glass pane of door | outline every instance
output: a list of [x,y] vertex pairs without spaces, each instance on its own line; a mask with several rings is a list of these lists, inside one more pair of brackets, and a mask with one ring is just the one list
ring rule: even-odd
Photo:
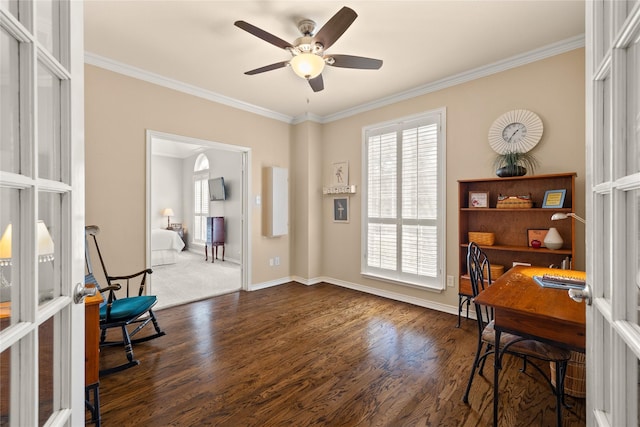
[[60,273],[59,250],[61,246],[60,238],[62,234],[60,229],[61,207],[61,195],[54,193],[40,193],[38,202],[39,210],[37,226],[38,285],[38,300],[40,305],[60,295],[61,286]]
[[640,172],[640,83],[632,77],[640,75],[640,44],[636,43],[628,49],[627,63],[628,89],[628,105],[629,115],[628,138],[629,142],[627,146],[627,169],[629,174]]
[[43,47],[57,59],[60,60],[60,18],[59,11],[61,2],[52,0],[38,0],[35,2],[36,16],[37,38]]
[[61,82],[59,78],[43,64],[39,61],[38,68],[38,175],[41,178],[59,181],[61,176],[61,107]]
[[11,317],[11,301],[19,301],[20,283],[18,275],[19,269],[19,260],[18,231],[20,226],[19,219],[19,190],[0,187],[0,198],[3,202],[0,208],[0,243],[0,318],[7,323],[4,327],[16,322]]
[[[12,391],[11,384],[12,371],[11,367],[11,348],[10,348],[0,353],[0,426],[6,426],[10,425],[10,404]],[[0,331],[4,330],[8,324],[7,319],[3,317],[4,312],[0,310]]]
[[54,361],[56,358],[54,354],[54,334],[56,330],[54,323],[55,317],[51,317],[40,325],[38,329],[38,382],[39,386],[38,399],[38,425],[43,426],[54,411]]
[[0,28],[0,170],[17,173],[20,167],[19,132],[20,107],[19,94],[20,79],[19,72],[19,42],[5,30]]

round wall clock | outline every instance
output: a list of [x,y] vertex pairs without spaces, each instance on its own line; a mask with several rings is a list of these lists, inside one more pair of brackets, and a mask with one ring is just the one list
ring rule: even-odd
[[543,125],[541,120],[538,115],[528,110],[519,109],[507,112],[496,119],[490,127],[488,137],[489,143],[492,149],[499,154],[505,154],[511,152],[529,152],[540,140],[543,133]]

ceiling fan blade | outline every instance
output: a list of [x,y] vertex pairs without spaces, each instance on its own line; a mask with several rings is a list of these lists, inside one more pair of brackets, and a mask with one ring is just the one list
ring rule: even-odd
[[318,92],[323,90],[324,89],[324,85],[323,81],[322,74],[321,74],[316,77],[308,80],[310,85],[314,92]]
[[345,6],[336,13],[314,36],[314,41],[321,43],[325,50],[335,43],[338,39],[354,21],[358,15],[351,9]]
[[274,45],[283,49],[292,48],[294,47],[290,43],[255,26],[244,21],[236,21],[234,25],[248,32],[253,35]]
[[245,72],[244,74],[249,75],[253,75],[285,67],[289,64],[289,61],[284,61],[265,66]]
[[348,55],[329,55],[328,57],[333,59],[333,62],[327,60],[327,64],[336,67],[346,68],[363,69],[377,69],[381,68],[383,62],[382,60],[363,57]]

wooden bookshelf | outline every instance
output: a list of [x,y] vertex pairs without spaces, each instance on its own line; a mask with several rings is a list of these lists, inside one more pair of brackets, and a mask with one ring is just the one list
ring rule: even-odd
[[[468,241],[468,231],[495,232],[495,245],[481,247],[486,253],[492,265],[503,265],[505,273],[516,261],[538,266],[558,265],[568,256],[575,260],[575,220],[572,218],[556,221],[550,219],[555,212],[572,213],[575,206],[575,182],[576,172],[568,173],[502,178],[493,178],[466,180],[459,180],[459,312],[472,294],[470,282],[468,278],[466,260]],[[555,226],[564,240],[562,249],[531,248],[526,234],[529,229],[548,229]],[[530,194],[533,202],[533,208],[517,209],[496,209],[498,195],[516,196]],[[542,208],[545,191],[565,189],[566,193],[563,208]],[[488,207],[476,208],[469,206],[469,192],[489,192]]]

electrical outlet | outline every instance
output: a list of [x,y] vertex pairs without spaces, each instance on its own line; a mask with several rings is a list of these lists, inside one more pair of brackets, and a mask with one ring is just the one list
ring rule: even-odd
[[269,260],[269,264],[272,268],[274,265],[274,260],[275,259],[271,258]]
[[275,259],[275,266],[279,266],[280,264],[280,260],[279,256],[276,256]]
[[447,277],[447,286],[449,287],[453,287],[455,286],[455,282],[454,277],[455,276],[449,275]]

